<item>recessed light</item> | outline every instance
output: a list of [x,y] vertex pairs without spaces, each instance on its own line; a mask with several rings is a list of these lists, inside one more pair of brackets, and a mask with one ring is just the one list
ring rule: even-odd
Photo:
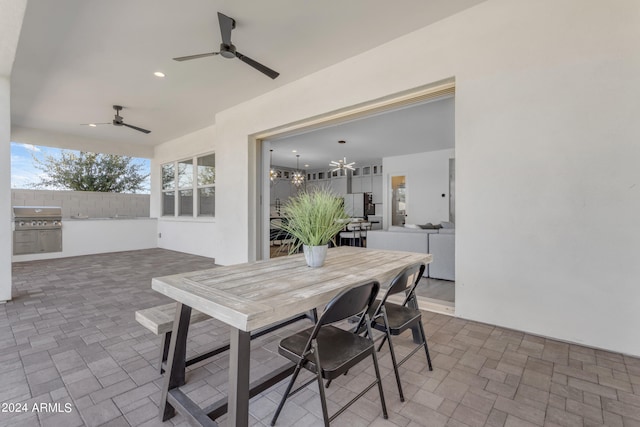
[[292,150],[293,153],[297,153],[297,150]]
[[92,127],[96,127],[97,125],[93,123],[89,123],[91,124],[88,124],[88,126]]
[[161,78],[165,77],[165,74],[159,71],[155,72],[154,71],[154,75],[157,77],[160,77]]
[[308,164],[303,165],[306,167],[310,167],[310,165]]

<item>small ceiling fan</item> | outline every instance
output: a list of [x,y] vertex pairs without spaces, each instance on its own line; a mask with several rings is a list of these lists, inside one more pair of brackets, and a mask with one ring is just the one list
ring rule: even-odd
[[218,55],[222,56],[229,59],[233,58],[237,58],[273,79],[278,77],[279,73],[238,52],[235,46],[231,42],[231,33],[237,24],[235,20],[219,12],[218,13],[219,24],[222,38],[219,51],[173,58],[175,61],[183,61]]
[[124,107],[117,105],[113,105],[113,109],[116,111],[115,116],[112,122],[102,123],[93,123],[81,124],[93,127],[100,125],[107,125],[111,124],[115,126],[125,126],[143,133],[147,134],[151,133],[151,131],[143,128],[128,124],[123,121],[123,117],[120,116],[119,113]]
[[352,166],[356,163],[354,162],[347,163],[346,157],[342,160],[335,161],[331,161],[329,165],[330,166],[334,168],[332,171],[336,171],[341,169],[345,169],[354,170],[356,169]]

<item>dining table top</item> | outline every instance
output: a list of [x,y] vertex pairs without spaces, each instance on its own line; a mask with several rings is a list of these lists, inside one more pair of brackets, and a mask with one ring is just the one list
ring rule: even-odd
[[167,276],[152,279],[152,288],[165,295],[242,331],[250,331],[264,327],[285,318],[326,305],[341,289],[366,280],[375,279],[384,287],[406,266],[420,262],[427,264],[433,260],[430,254],[342,246],[328,249],[325,264],[318,268],[308,268],[303,254],[294,255]]

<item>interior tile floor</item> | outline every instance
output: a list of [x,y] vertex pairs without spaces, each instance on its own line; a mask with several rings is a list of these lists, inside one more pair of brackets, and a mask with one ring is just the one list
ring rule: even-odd
[[[170,301],[149,288],[151,277],[213,267],[210,259],[157,249],[13,264],[13,279],[16,290],[15,300],[0,306],[0,418],[1,426],[187,426],[186,420],[179,415],[164,424],[157,420],[161,378],[156,368],[160,339],[135,322],[134,311]],[[640,426],[640,359],[534,336],[528,334],[425,311],[423,317],[435,370],[428,372],[424,355],[418,352],[400,368],[407,401],[399,402],[387,349],[379,355],[390,419],[383,420],[375,388],[334,421],[334,426],[600,426]],[[183,390],[203,407],[226,394],[228,360],[222,354],[212,361],[191,367]],[[322,426],[316,386],[311,386],[289,400],[276,426]],[[285,362],[276,351],[279,338],[309,324],[302,323],[252,342],[252,377]],[[331,411],[359,391],[362,384],[373,376],[371,366],[364,366],[335,381],[327,391]],[[250,425],[267,426],[285,387],[284,382],[255,398],[250,402]],[[189,337],[190,354],[205,350],[215,340],[226,340],[226,332],[212,320],[192,327]],[[399,354],[407,354],[412,343],[408,335],[394,340]],[[58,412],[33,411],[33,404],[56,403]],[[26,411],[19,412],[15,404],[26,404]]]
[[455,302],[455,283],[456,282],[423,277],[416,289],[416,293],[419,297],[423,297],[453,303]]

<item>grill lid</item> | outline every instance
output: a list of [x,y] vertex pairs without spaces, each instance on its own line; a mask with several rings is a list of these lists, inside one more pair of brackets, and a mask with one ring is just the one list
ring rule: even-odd
[[53,206],[13,206],[13,214],[14,218],[41,218],[62,217],[62,212],[61,207]]

